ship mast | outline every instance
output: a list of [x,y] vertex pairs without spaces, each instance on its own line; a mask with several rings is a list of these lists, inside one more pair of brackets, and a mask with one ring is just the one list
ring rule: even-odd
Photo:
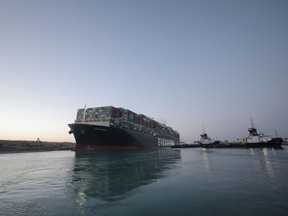
[[254,125],[253,120],[254,119],[250,118],[252,128],[254,128]]
[[205,133],[205,129],[203,125],[202,127],[202,129],[203,135]]

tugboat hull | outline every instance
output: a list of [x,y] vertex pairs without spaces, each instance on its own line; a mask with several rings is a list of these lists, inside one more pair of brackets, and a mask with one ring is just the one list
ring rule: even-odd
[[282,138],[272,138],[271,140],[267,142],[251,143],[246,143],[245,142],[244,147],[251,148],[265,148],[270,147],[274,148],[281,147],[283,140]]

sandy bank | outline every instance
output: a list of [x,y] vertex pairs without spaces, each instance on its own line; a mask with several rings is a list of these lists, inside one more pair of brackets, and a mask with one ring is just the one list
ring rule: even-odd
[[36,141],[16,140],[0,140],[0,153],[15,152],[22,152],[41,151],[47,151],[66,150],[74,150],[75,146],[75,143],[67,142],[56,142]]

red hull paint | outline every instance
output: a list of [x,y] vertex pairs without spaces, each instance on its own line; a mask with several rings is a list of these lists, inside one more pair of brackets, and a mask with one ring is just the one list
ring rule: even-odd
[[117,151],[126,150],[136,150],[143,149],[143,146],[92,146],[86,145],[88,146],[77,146],[75,149],[76,153],[78,151],[112,151],[119,150]]

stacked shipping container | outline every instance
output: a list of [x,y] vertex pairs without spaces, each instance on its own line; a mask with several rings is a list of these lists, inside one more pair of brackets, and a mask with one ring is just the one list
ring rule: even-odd
[[88,108],[82,109],[78,109],[77,116],[75,123],[81,123],[85,122],[90,124],[103,125],[129,130],[137,131],[143,133],[148,133],[152,135],[174,140],[179,140],[179,133],[171,128],[152,119],[142,114],[138,114],[126,109],[122,108],[116,108],[112,106],[106,106],[102,107]]

